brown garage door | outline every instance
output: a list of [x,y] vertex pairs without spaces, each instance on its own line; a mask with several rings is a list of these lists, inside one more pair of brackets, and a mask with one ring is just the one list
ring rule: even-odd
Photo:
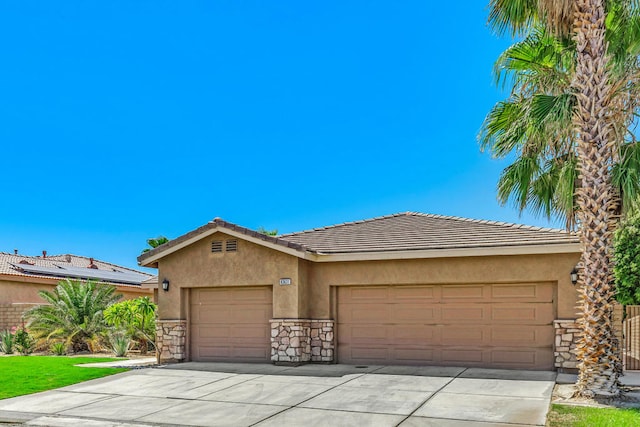
[[190,333],[190,353],[192,361],[261,362],[270,361],[270,327],[269,323],[272,313],[272,287],[253,287],[251,288],[204,288],[191,290]]
[[447,285],[425,286],[358,286],[338,288],[337,350],[339,363],[364,364],[423,364],[535,369],[553,369],[553,353],[554,285],[550,283],[519,284]]

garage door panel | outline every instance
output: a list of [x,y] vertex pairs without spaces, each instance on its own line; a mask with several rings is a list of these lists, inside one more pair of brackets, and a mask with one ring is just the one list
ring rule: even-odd
[[509,346],[532,347],[541,347],[545,348],[552,347],[555,334],[553,330],[547,326],[540,325],[524,328],[517,326],[500,326],[491,328],[491,343],[496,346]]
[[464,345],[480,346],[484,344],[488,344],[486,341],[489,331],[487,327],[464,327],[448,326],[450,327],[443,328],[441,341],[437,344],[448,346],[465,344]]
[[499,348],[491,352],[491,358],[490,362],[495,365],[506,368],[519,368],[540,369],[539,366],[553,366],[553,358],[552,353],[547,351],[544,349],[535,349],[527,350],[506,348],[502,349]]
[[[396,303],[390,305],[392,311],[391,315],[394,322],[407,324],[414,323],[422,324],[423,323],[433,323],[439,320],[441,316],[441,314],[439,307],[420,305],[411,303],[403,304]],[[377,310],[373,313],[373,314],[377,313]]]
[[492,299],[497,300],[506,300],[516,302],[552,302],[554,293],[554,288],[553,284],[543,283],[541,284],[530,284],[526,285],[506,284],[496,284],[491,287],[491,291]]
[[[409,363],[413,364],[418,363],[427,364],[435,362],[437,359],[437,353],[440,351],[429,348],[413,347],[402,347],[400,346],[394,349],[393,359],[401,362],[402,363]],[[385,361],[380,361],[381,363],[385,363]]]
[[245,304],[237,304],[233,306],[232,312],[227,320],[235,324],[254,324],[261,323],[265,320],[270,318],[272,309],[270,304],[264,304],[263,301],[260,305],[254,304],[255,305]]
[[436,292],[436,288],[433,286],[416,287],[414,286],[400,286],[402,287],[392,288],[391,296],[395,302],[405,302],[406,300],[413,301],[417,299],[422,300],[434,300],[439,297],[439,292]]
[[233,326],[229,328],[231,336],[236,340],[242,340],[246,338],[253,338],[257,340],[270,340],[270,336],[265,328],[258,328],[253,325],[247,325],[246,327],[242,326]]
[[379,326],[354,326],[353,328],[339,329],[338,333],[349,342],[356,344],[361,343],[374,343],[378,342],[383,343],[387,342],[391,337],[388,332],[388,328],[381,325]]
[[270,360],[270,322],[272,311],[272,296],[271,287],[253,287],[249,288],[200,288],[191,290],[190,321],[190,358],[195,361],[266,362]]
[[226,326],[214,326],[200,327],[194,325],[192,328],[192,333],[198,338],[225,338],[231,336],[231,328]]
[[342,315],[344,316],[345,322],[356,324],[365,324],[378,323],[380,316],[387,318],[389,317],[392,310],[392,307],[388,305],[372,305],[368,303],[363,303],[359,305],[353,304],[347,305],[344,307]]
[[442,298],[443,302],[451,301],[470,300],[470,299],[476,301],[480,299],[484,299],[487,291],[486,286],[482,285],[473,285],[461,286],[451,285],[442,287]]
[[468,364],[478,365],[483,363],[484,359],[483,356],[484,352],[483,349],[477,348],[446,348],[442,350],[441,357],[442,357],[441,361],[446,361],[450,364],[459,364],[463,365]]
[[385,360],[389,360],[390,356],[390,349],[386,347],[363,346],[361,347],[349,347],[345,348],[346,353],[350,355],[350,360],[357,360],[361,361],[365,363],[377,363]]
[[450,304],[442,307],[442,321],[450,323],[470,323],[479,324],[484,323],[487,317],[487,312],[490,307],[484,307],[479,304],[472,305],[468,304],[462,305],[454,305]]
[[[553,353],[554,285],[550,283],[531,283],[527,284],[435,285],[425,286],[423,293],[420,286],[381,286],[378,291],[369,287],[361,295],[377,295],[376,299],[353,300],[353,287],[338,288],[337,337],[337,354],[339,363],[437,364],[503,368],[553,369]],[[422,299],[400,298],[400,296],[423,295]],[[385,295],[390,296],[386,301],[379,298]],[[361,311],[367,314],[353,316]]]
[[385,301],[389,299],[389,288],[371,287],[359,287],[355,288],[350,288],[347,290],[350,300],[359,303],[366,302]]
[[227,306],[224,308],[215,308],[205,304],[199,304],[196,310],[192,310],[192,323],[208,323],[227,324],[229,318],[234,314],[229,306]]
[[400,328],[390,328],[394,337],[394,344],[405,344],[407,343],[412,344],[415,342],[435,342],[440,340],[439,327],[428,325],[411,325]]

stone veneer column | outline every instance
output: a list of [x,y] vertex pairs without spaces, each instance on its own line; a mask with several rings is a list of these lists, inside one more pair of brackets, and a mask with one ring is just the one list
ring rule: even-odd
[[186,353],[186,335],[187,329],[186,320],[158,320],[156,324],[156,353],[158,363],[173,363],[185,361]]
[[566,320],[554,320],[555,336],[555,344],[554,349],[555,367],[559,370],[570,370],[577,369],[577,361],[575,353],[576,344],[580,331],[579,325],[577,324],[575,319],[570,319]]
[[291,363],[296,364],[312,362],[332,362],[334,358],[333,328],[334,320],[297,319],[271,319],[271,360],[275,363]]
[[[581,330],[575,319],[568,319],[564,320],[554,320],[555,336],[554,351],[555,365],[556,369],[561,370],[573,370],[577,369],[577,359],[575,353],[576,344]],[[623,345],[623,307],[620,303],[615,303],[613,309],[613,326],[614,332],[621,350]]]
[[311,355],[311,362],[325,362],[329,363],[334,361],[335,348],[334,341],[334,320],[311,320],[310,325]]

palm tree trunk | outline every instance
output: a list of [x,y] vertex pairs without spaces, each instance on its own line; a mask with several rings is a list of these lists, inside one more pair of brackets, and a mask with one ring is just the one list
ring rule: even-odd
[[621,372],[621,362],[619,345],[614,333],[613,322],[614,283],[612,277],[612,240],[618,217],[619,198],[611,182],[611,175],[615,149],[615,139],[610,112],[612,90],[607,69],[608,63],[605,35],[605,13],[603,0],[577,0],[574,4],[574,26],[577,49],[577,60],[575,77],[572,85],[576,90],[578,106],[574,121],[578,134],[578,162],[580,186],[577,191],[578,218],[583,249],[581,261],[580,288],[580,323],[583,330],[576,349],[579,372],[577,394],[584,397],[616,396],[620,394],[619,376]]

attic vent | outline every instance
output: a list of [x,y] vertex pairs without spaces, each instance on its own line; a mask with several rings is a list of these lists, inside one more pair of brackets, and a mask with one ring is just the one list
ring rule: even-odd
[[236,252],[237,250],[237,240],[233,239],[235,240],[227,240],[225,250],[228,252]]
[[214,253],[218,253],[222,252],[222,247],[223,242],[221,241],[213,241],[211,244],[211,252]]

